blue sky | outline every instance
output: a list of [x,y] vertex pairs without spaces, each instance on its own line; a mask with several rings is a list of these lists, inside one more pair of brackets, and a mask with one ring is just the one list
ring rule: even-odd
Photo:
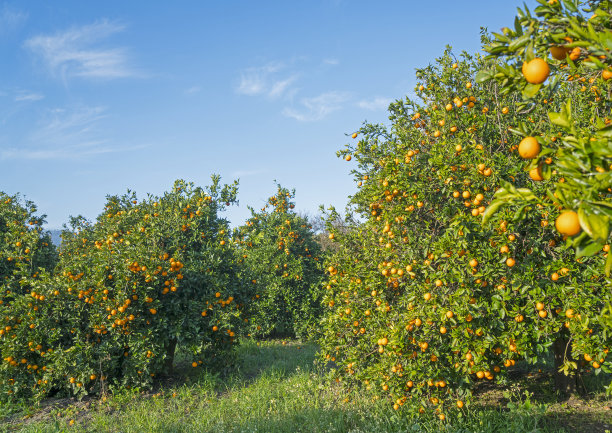
[[492,31],[512,25],[519,0],[364,1],[354,0],[129,2],[38,1],[0,3],[0,190],[11,194],[20,193],[37,204],[41,213],[47,213],[47,229],[61,228],[71,214],[93,219],[101,212],[107,194],[122,194],[129,188],[141,196],[164,193],[178,177],[205,186],[214,172],[228,182],[240,178],[239,205],[225,214],[235,226],[248,218],[247,204],[259,209],[275,189],[274,179],[289,188],[296,188],[296,210],[317,214],[319,204],[343,207],[355,187],[349,175],[351,165],[334,156],[363,122],[387,123],[386,107],[390,101],[411,94],[415,85],[414,69],[432,63],[449,43],[456,51],[480,51],[479,29],[482,25]]

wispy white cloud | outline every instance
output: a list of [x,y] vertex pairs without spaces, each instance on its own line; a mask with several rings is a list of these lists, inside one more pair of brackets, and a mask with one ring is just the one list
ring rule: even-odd
[[20,140],[10,140],[20,142],[20,147],[12,147],[4,146],[0,153],[0,159],[10,159],[65,160],[76,159],[103,154],[129,151],[148,147],[144,145],[119,146],[111,144],[110,140],[105,134],[100,121],[108,116],[106,107],[96,107],[80,106],[68,108],[58,108],[49,110],[33,131]]
[[199,86],[193,86],[188,89],[186,89],[184,93],[187,94],[193,94],[198,93],[201,91],[201,87]]
[[329,114],[342,108],[342,106],[349,98],[348,94],[341,92],[331,91],[315,97],[301,99],[300,104],[302,108],[298,109],[288,107],[283,110],[284,115],[295,119],[299,121],[315,121],[323,119]]
[[375,111],[386,110],[393,99],[381,97],[377,97],[369,100],[362,100],[357,103],[357,106],[364,109]]
[[340,63],[338,59],[332,58],[328,58],[330,59],[324,59],[323,62],[325,64],[334,66],[339,64]]
[[297,79],[297,75],[293,74],[287,77],[278,77],[278,73],[287,67],[283,62],[271,62],[263,66],[248,68],[241,73],[241,77],[238,85],[235,89],[237,93],[250,96],[263,95],[272,98],[278,98],[288,91],[291,84]]
[[134,76],[138,74],[129,65],[126,48],[106,48],[94,46],[99,42],[125,29],[124,25],[106,20],[102,20],[93,24],[77,27],[52,35],[41,35],[30,38],[25,42],[25,46],[39,56],[53,74],[59,74],[65,79],[71,76],[90,78],[110,79]]
[[295,82],[298,77],[294,75],[286,79],[277,81],[272,83],[269,90],[268,95],[269,97],[274,98],[280,97],[284,93],[289,89],[289,86]]
[[24,12],[14,9],[10,7],[5,3],[0,11],[0,34],[7,33],[13,31],[23,24],[28,18],[28,14]]
[[22,92],[18,94],[17,94],[14,99],[16,102],[31,101],[37,101],[43,99],[44,99],[44,95],[37,93],[26,92]]

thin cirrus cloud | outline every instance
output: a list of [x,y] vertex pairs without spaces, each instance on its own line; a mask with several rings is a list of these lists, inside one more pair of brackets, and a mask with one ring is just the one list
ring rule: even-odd
[[11,32],[15,30],[21,26],[28,18],[28,14],[10,7],[6,3],[0,10],[0,34]]
[[184,91],[184,93],[188,95],[193,94],[199,93],[202,90],[200,86],[192,86]]
[[104,136],[103,129],[100,123],[107,115],[107,108],[99,106],[79,106],[68,108],[57,108],[48,110],[40,123],[32,132],[18,140],[11,140],[20,144],[18,148],[5,147],[0,153],[0,159],[61,160],[68,160],[109,153],[129,151],[144,148],[144,145],[128,146],[122,146],[110,145],[110,139]]
[[369,100],[362,100],[357,103],[357,107],[373,111],[377,111],[386,110],[393,99],[381,97],[377,97]]
[[302,122],[316,121],[324,118],[329,114],[342,108],[343,104],[349,99],[349,94],[342,92],[332,91],[314,97],[304,98],[300,100],[299,108],[292,108],[288,107],[283,110],[284,115]]
[[23,92],[25,93],[20,93],[15,96],[14,101],[17,102],[31,102],[40,100],[44,99],[44,95],[37,93]]
[[109,79],[129,77],[138,75],[129,65],[127,50],[123,48],[115,48],[101,47],[97,44],[111,36],[124,30],[125,26],[119,23],[103,20],[92,24],[73,28],[51,35],[38,35],[27,40],[24,46],[40,57],[40,58],[52,74],[59,75],[65,78],[72,76],[87,78]]
[[249,96],[263,95],[273,99],[278,98],[289,93],[290,86],[295,82],[298,76],[294,74],[284,77],[279,77],[280,72],[287,68],[283,62],[271,62],[261,67],[251,67],[244,70],[241,74],[239,83],[235,89],[237,93]]

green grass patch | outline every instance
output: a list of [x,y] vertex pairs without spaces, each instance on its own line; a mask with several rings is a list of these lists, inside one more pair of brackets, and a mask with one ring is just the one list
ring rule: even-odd
[[238,349],[236,360],[228,375],[214,374],[200,367],[194,369],[186,362],[180,362],[173,376],[164,381],[152,392],[143,393],[136,390],[116,392],[105,399],[93,398],[79,402],[68,399],[49,400],[34,408],[19,406],[0,406],[1,430],[13,432],[157,432],[161,433],[222,432],[348,432],[352,433],[381,432],[491,432],[526,433],[549,432],[582,432],[603,433],[607,430],[612,431],[612,403],[601,394],[591,395],[588,400],[570,400],[562,403],[551,402],[550,395],[540,401],[537,394],[545,381],[545,375],[526,376],[515,384],[511,395],[494,386],[481,390],[475,404],[460,417],[444,423],[425,417],[414,419],[403,417],[393,410],[388,402],[353,393],[348,393],[337,384],[328,382],[324,373],[316,368],[314,362],[317,347],[311,343],[272,341],[244,341]]

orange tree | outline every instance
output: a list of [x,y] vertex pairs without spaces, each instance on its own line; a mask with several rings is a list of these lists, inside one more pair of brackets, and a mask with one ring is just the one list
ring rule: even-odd
[[265,206],[258,212],[251,208],[251,217],[236,233],[238,259],[242,265],[241,272],[246,284],[255,289],[246,313],[249,318],[249,333],[253,336],[261,337],[273,335],[307,337],[313,333],[322,311],[320,299],[322,294],[321,285],[324,275],[320,258],[322,253],[308,220],[295,213],[293,199],[296,193],[277,185],[277,193],[269,198]]
[[[484,69],[478,76],[478,81],[496,80],[504,92],[522,92],[521,108],[529,109],[552,100],[556,101],[540,123],[533,125],[522,123],[516,124],[516,133],[537,144],[527,168],[541,171],[540,176],[547,180],[554,174],[559,175],[538,194],[517,194],[511,185],[506,185],[498,191],[494,203],[495,208],[507,203],[517,207],[543,205],[558,215],[556,222],[557,230],[567,236],[567,245],[575,249],[577,257],[590,256],[609,249],[610,223],[612,216],[612,128],[610,124],[612,63],[612,2],[605,0],[582,1],[578,0],[538,0],[539,5],[532,14],[529,10],[519,10],[513,29],[506,28],[484,47],[491,57],[505,60],[494,68]],[[608,276],[612,265],[612,255],[607,255],[605,270]],[[564,209],[559,215],[557,208]]]
[[[39,308],[33,305],[29,293],[40,285],[53,270],[58,258],[57,253],[48,233],[43,234],[42,228],[45,216],[35,216],[36,206],[30,200],[22,204],[18,196],[11,196],[0,192],[0,346],[1,363],[0,372],[6,385],[3,390],[5,397],[7,392],[12,394],[15,386],[19,386],[21,380],[25,377],[29,379],[37,372],[39,365],[29,363],[28,352],[39,347],[19,340],[16,336],[39,331],[31,324],[31,318]],[[18,375],[6,374],[19,366],[23,367]],[[11,347],[19,347],[13,351]]]
[[34,215],[37,209],[33,202],[27,201],[21,205],[19,196],[10,196],[0,191],[0,278],[8,285],[6,289],[18,293],[22,291],[18,284],[19,280],[23,277],[31,278],[37,276],[40,268],[51,272],[57,261],[57,252],[51,241],[50,235],[43,232],[42,226],[44,222],[45,215],[39,216]]
[[[481,225],[481,218],[501,182],[515,181],[517,194],[526,193],[523,187],[533,183],[534,190],[541,187],[523,170],[517,142],[508,130],[520,120],[537,123],[545,116],[545,108],[536,107],[526,113],[516,107],[521,95],[502,91],[495,81],[476,85],[475,72],[491,65],[466,54],[458,62],[448,50],[435,64],[417,71],[417,100],[406,98],[389,105],[391,127],[366,124],[360,130],[361,140],[338,153],[341,157],[358,162],[353,172],[359,189],[350,199],[353,227],[345,233],[335,233],[340,249],[325,262],[330,275],[324,301],[329,309],[322,322],[322,358],[336,363],[337,380],[359,383],[389,397],[395,409],[435,413],[442,419],[469,402],[471,389],[480,379],[506,381],[505,374],[519,359],[534,363],[555,353],[555,367],[571,373],[589,360],[595,363],[585,368],[611,371],[605,360],[610,342],[596,315],[611,295],[603,287],[596,265],[597,257],[577,261],[562,247],[560,235],[548,223],[554,215],[542,206],[534,208],[535,218],[516,224],[516,213],[507,208],[498,211],[494,225]],[[560,390],[573,391],[573,376],[555,375]],[[329,214],[329,230],[334,234],[333,223],[336,213]]]
[[2,396],[41,396],[60,391],[81,395],[93,391],[104,391],[106,386],[147,387],[155,375],[171,367],[176,344],[190,350],[194,367],[216,363],[230,353],[239,324],[239,304],[244,298],[236,273],[234,255],[229,243],[228,222],[217,213],[235,200],[237,184],[221,186],[219,177],[213,177],[213,184],[206,190],[181,181],[176,182],[172,191],[160,197],[151,196],[139,202],[134,193],[109,197],[104,211],[93,225],[80,218],[72,218],[70,230],[65,230],[56,273],[40,280],[21,277],[22,293],[1,305],[6,331],[0,340],[0,350],[4,360],[0,369],[0,391]]

